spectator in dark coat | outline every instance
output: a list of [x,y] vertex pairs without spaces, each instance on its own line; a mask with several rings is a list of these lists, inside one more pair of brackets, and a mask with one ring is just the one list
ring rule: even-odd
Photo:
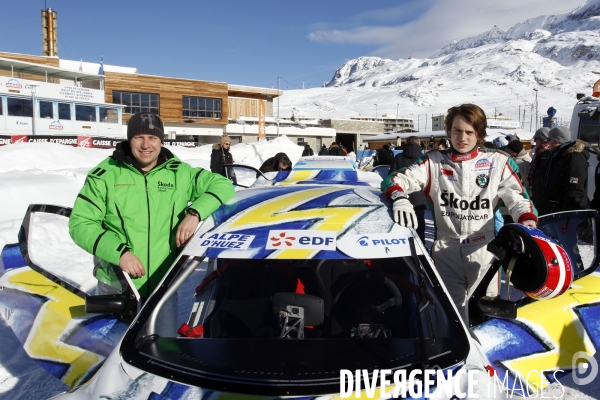
[[539,210],[543,207],[542,203],[543,193],[544,193],[543,182],[544,177],[549,158],[551,154],[548,135],[550,129],[546,127],[537,130],[533,138],[536,145],[533,153],[528,176],[526,178],[527,182],[527,186],[531,189],[530,194],[535,207]]
[[325,156],[329,155],[329,151],[324,143],[322,146],[318,154],[320,156]]
[[[407,143],[402,153],[395,156],[390,167],[390,173],[407,167],[416,162],[417,159],[422,156],[422,148],[418,137],[412,136],[407,139]],[[427,207],[426,197],[422,190],[409,194],[409,200],[414,208],[418,223],[417,233],[422,242],[425,243],[425,211]]]
[[561,211],[584,209],[588,207],[587,190],[587,174],[589,153],[585,147],[585,143],[580,140],[571,141],[571,133],[567,127],[561,126],[551,129],[548,134],[551,153],[545,173],[543,181],[544,192],[540,214],[543,215]]
[[314,151],[313,150],[308,143],[305,143],[304,147],[305,147],[302,154],[303,158],[305,156],[312,156],[314,155]]
[[338,144],[338,145],[343,154],[343,156],[348,156],[348,154],[347,150],[343,144],[341,143]]
[[390,150],[388,145],[383,145],[383,147],[377,150],[373,166],[386,165],[391,165],[394,159],[393,151]]
[[329,149],[329,155],[334,156],[344,156],[344,154],[340,147],[339,147],[337,143],[333,142]]
[[260,172],[283,171],[287,171],[291,170],[292,164],[289,158],[285,153],[281,152],[282,153],[278,153],[273,157],[269,158],[264,162],[260,168]]
[[599,162],[597,166],[596,167],[594,176],[595,178],[595,189],[593,199],[591,203],[591,208],[595,209],[596,210],[600,213],[600,153],[598,153],[597,158]]
[[231,140],[228,135],[224,134],[221,138],[219,144],[214,144],[213,149],[211,155],[210,168],[212,173],[217,173],[223,176],[227,176],[225,169],[224,164],[233,164],[233,159],[232,155],[230,151],[231,144]]
[[428,143],[428,148],[429,150],[433,150],[435,145],[435,140],[433,135],[432,134]]

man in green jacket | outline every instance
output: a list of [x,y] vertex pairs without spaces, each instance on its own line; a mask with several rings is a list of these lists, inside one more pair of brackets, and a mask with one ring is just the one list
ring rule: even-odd
[[218,174],[183,163],[167,149],[162,147],[164,135],[163,124],[157,115],[147,112],[132,115],[127,128],[127,141],[118,144],[113,154],[91,170],[75,202],[69,222],[69,232],[75,243],[102,261],[94,274],[100,280],[99,291],[109,281],[111,264],[117,266],[130,276],[142,299],[147,299],[156,288],[178,255],[177,247],[183,246],[193,235],[200,221],[206,218],[221,205],[234,197],[232,182]]

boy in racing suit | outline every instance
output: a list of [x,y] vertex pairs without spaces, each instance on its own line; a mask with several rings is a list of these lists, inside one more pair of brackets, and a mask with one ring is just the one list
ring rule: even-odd
[[[450,108],[444,124],[452,145],[451,149],[430,151],[410,166],[391,173],[381,184],[382,191],[393,203],[393,217],[400,225],[416,228],[417,220],[407,195],[419,190],[424,190],[430,208],[434,215],[436,238],[432,250],[432,256],[439,274],[459,311],[465,320],[465,305],[468,293],[481,274],[486,271],[493,257],[485,246],[494,238],[494,214],[503,200],[515,222],[534,227],[538,225],[534,206],[521,184],[516,164],[506,153],[496,150],[481,148],[486,134],[487,122],[484,111],[473,103]],[[499,280],[495,279],[488,288],[487,296],[498,295]]]

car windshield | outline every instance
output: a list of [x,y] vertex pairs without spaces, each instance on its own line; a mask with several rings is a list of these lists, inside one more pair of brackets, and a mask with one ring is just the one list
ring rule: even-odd
[[[302,260],[268,259],[211,259],[206,272],[192,277],[196,291],[193,304],[188,304],[190,336],[166,338],[149,335],[145,328],[150,307],[145,307],[138,321],[124,339],[122,346],[123,358],[138,368],[185,383],[214,389],[259,394],[292,394],[325,393],[339,390],[339,369],[403,368],[410,370],[426,363],[446,368],[464,360],[469,348],[467,337],[454,308],[443,291],[426,257],[407,257],[368,259],[314,259]],[[257,380],[255,376],[276,378],[277,384],[265,379]]]

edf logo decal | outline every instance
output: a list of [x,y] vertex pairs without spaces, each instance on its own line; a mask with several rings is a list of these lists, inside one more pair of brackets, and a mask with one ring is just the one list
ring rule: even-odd
[[361,246],[384,246],[407,245],[407,238],[401,238],[395,237],[389,234],[377,234],[373,235],[366,235],[359,238],[356,242]]
[[336,232],[330,231],[314,231],[292,230],[270,230],[268,236],[267,243],[265,248],[269,250],[306,249],[329,250],[336,250]]

